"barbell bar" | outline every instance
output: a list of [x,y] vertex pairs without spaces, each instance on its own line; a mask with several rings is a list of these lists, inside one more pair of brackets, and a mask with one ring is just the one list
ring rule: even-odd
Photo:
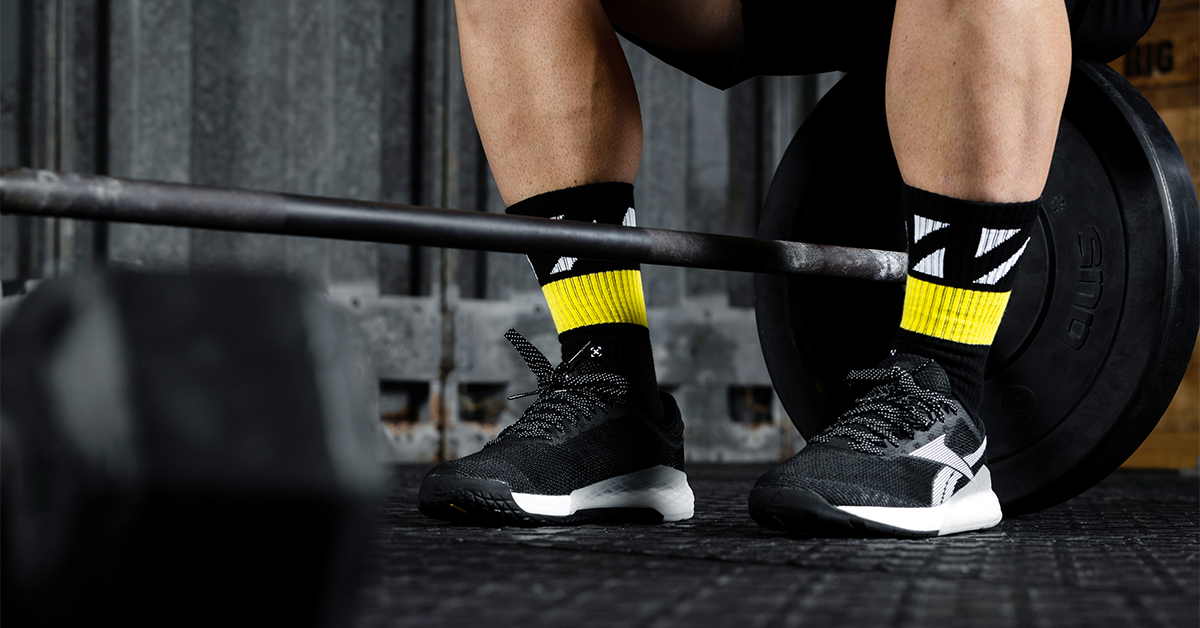
[[907,269],[907,255],[899,252],[671,230],[617,226],[389,203],[135,180],[33,169],[0,169],[0,213],[148,224],[527,254],[559,255],[658,265],[775,274],[817,275],[888,282],[903,282]]

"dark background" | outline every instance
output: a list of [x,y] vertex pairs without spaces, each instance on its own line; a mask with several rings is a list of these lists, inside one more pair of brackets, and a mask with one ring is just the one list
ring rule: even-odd
[[[501,212],[503,207],[483,155],[462,80],[452,2],[411,0],[2,0],[0,164],[148,179]],[[517,415],[521,407],[503,396],[531,388],[534,381],[501,336],[512,325],[546,351],[556,350],[553,325],[523,256],[160,227],[4,216],[0,225],[0,273],[8,301],[48,278],[102,265],[171,270],[222,266],[299,275],[357,313],[370,344],[380,385],[380,414],[393,460],[426,461],[469,454]],[[643,111],[645,147],[635,190],[640,225],[751,236],[775,165],[796,127],[839,75],[754,79],[723,93],[706,86],[625,43]],[[716,461],[771,461],[789,456],[801,442],[771,390],[753,323],[751,275],[647,266],[644,277],[660,382],[678,396],[689,425],[689,459]]]

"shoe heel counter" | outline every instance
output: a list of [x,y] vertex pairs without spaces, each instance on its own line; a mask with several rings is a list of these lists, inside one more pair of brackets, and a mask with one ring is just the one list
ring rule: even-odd
[[685,449],[684,436],[685,427],[681,412],[677,402],[668,392],[658,391],[663,404],[664,417],[668,420],[659,428],[671,445],[674,445],[674,449],[671,453],[671,467],[684,472]]

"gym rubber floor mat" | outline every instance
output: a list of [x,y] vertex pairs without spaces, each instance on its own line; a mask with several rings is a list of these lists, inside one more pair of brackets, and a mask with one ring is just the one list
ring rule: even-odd
[[1046,511],[1009,520],[987,531],[920,540],[789,537],[757,526],[747,515],[746,495],[766,466],[689,465],[687,471],[696,496],[696,517],[676,524],[525,528],[488,528],[457,526],[430,519],[416,512],[417,491],[427,466],[398,466],[360,592],[358,626],[745,626],[1153,626],[1194,628],[1200,620],[1200,481],[1174,473],[1117,473],[1078,497]]

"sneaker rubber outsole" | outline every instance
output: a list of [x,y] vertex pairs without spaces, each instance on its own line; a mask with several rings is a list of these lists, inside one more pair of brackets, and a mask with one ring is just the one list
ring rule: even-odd
[[760,487],[752,490],[749,497],[749,511],[753,520],[760,525],[769,529],[805,536],[838,537],[875,537],[926,538],[939,535],[937,531],[914,531],[887,525],[852,515],[832,505],[820,495],[808,490],[783,487]]
[[[757,523],[770,529],[815,536],[880,536],[906,538],[925,538],[989,528],[998,524],[1003,519],[999,503],[991,487],[989,470],[984,466],[971,482],[942,505],[925,508],[896,508],[852,506],[838,508],[811,490],[796,487],[774,486],[755,487],[749,495],[749,508],[751,516]],[[911,528],[891,525],[881,520],[906,523]]]
[[571,525],[590,523],[657,523],[678,521],[690,518],[693,514],[694,497],[683,472],[661,466],[605,480],[577,490],[568,495],[549,495],[513,494],[507,484],[499,481],[456,476],[442,476],[428,479],[422,483],[418,498],[420,512],[430,517],[450,522],[490,526],[516,525],[520,526]]

